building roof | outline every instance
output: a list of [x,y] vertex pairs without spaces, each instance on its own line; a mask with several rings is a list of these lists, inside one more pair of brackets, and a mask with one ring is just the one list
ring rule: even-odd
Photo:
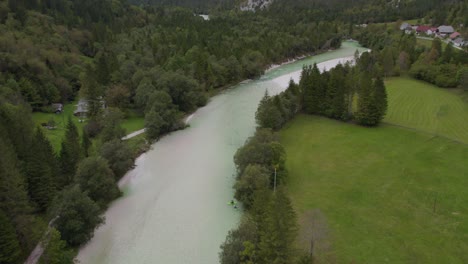
[[409,27],[411,27],[410,24],[406,23],[402,23],[400,27],[400,30],[404,30],[408,28]]
[[84,99],[80,99],[77,106],[76,111],[75,109],[74,114],[80,113],[84,113],[88,112],[88,101]]
[[451,26],[440,26],[439,28],[438,26],[438,30],[440,33],[449,34],[450,34],[454,32],[454,28]]
[[450,39],[455,39],[459,37],[460,35],[460,33],[459,32],[455,32],[450,35]]
[[463,43],[463,39],[461,38],[456,38],[456,39],[452,41],[457,44],[462,44]]
[[432,27],[428,26],[418,26],[416,29],[417,32],[426,32]]

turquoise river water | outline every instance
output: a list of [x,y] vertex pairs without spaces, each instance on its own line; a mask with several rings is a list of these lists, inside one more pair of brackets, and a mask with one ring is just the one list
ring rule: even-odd
[[307,58],[269,70],[260,79],[241,83],[212,98],[208,104],[194,113],[188,120],[190,127],[164,137],[152,146],[151,150],[139,157],[136,162],[136,167],[125,176],[119,184],[125,195],[112,203],[105,214],[106,223],[96,230],[94,238],[79,250],[78,260],[84,264],[119,264],[142,263],[183,264],[187,263],[198,264],[218,263],[219,246],[224,240],[229,230],[236,227],[241,215],[240,211],[226,204],[233,198],[233,186],[235,171],[233,156],[235,152],[255,130],[255,112],[260,101],[266,90],[272,95],[284,90],[292,77],[297,83],[303,65],[317,63],[323,69],[329,69],[338,63],[352,59],[357,48],[360,52],[366,50],[353,42],[344,42],[340,49]]

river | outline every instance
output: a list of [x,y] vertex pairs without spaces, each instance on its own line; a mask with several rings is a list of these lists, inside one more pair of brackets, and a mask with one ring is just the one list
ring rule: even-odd
[[363,50],[357,43],[344,42],[342,48],[272,69],[258,80],[246,81],[231,88],[212,98],[206,106],[196,111],[189,121],[190,127],[164,137],[152,146],[151,150],[136,159],[136,167],[125,176],[119,184],[125,195],[112,203],[105,214],[106,223],[96,230],[94,238],[79,250],[78,260],[84,264],[114,264],[145,263],[182,264],[186,263],[201,264],[218,263],[219,246],[224,240],[229,230],[235,227],[241,217],[241,212],[226,204],[233,198],[233,186],[235,171],[233,156],[235,152],[255,130],[255,113],[258,104],[267,89],[270,94],[277,94],[286,88],[291,78],[298,81],[303,64],[321,63],[319,67],[329,69],[340,61],[352,59],[356,49]]

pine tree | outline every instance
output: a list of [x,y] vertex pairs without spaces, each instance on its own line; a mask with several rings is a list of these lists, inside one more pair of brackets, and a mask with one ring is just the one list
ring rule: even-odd
[[59,181],[59,186],[63,187],[71,183],[77,167],[79,161],[81,157],[81,149],[79,139],[79,135],[76,127],[71,118],[69,118],[67,125],[65,136],[61,146],[60,159],[61,169],[62,173],[62,177]]
[[29,202],[23,175],[20,172],[19,161],[12,145],[8,138],[4,132],[4,130],[0,122],[0,148],[1,152],[0,159],[0,208],[7,216],[11,221],[17,235],[21,248],[32,248],[37,238],[35,230],[37,223],[35,219],[32,215],[32,208]]
[[330,102],[330,108],[328,114],[328,116],[335,119],[339,119],[344,120],[346,117],[347,106],[346,103],[346,95],[347,89],[346,85],[345,73],[342,65],[338,65],[337,67],[332,70],[330,74],[330,78],[328,86],[328,94]]
[[0,208],[0,263],[17,263],[19,257],[21,253],[21,250],[18,239],[16,235],[15,230],[12,224],[4,212]]
[[313,68],[308,68],[304,73],[303,69],[303,76],[305,76],[304,81],[301,80],[302,83],[301,88],[303,92],[303,107],[306,113],[311,114],[317,114],[321,112],[320,105],[321,107],[320,101],[323,97],[321,99],[321,90],[320,92],[321,86],[321,75],[319,70],[317,64],[314,64]]
[[374,101],[378,109],[377,122],[378,123],[383,119],[386,114],[388,105],[386,89],[382,78],[378,77],[374,82],[374,91],[373,98],[374,96]]
[[391,76],[392,73],[394,68],[395,63],[394,60],[392,48],[387,47],[382,50],[382,61],[383,69],[385,76]]
[[81,142],[83,154],[84,157],[88,157],[89,155],[89,150],[92,144],[91,140],[90,140],[88,132],[84,129],[83,128],[82,135],[82,142]]
[[261,263],[270,263],[274,264],[287,263],[291,263],[294,255],[294,242],[298,233],[297,218],[294,210],[289,199],[282,188],[279,188],[273,195],[267,207],[266,217],[264,221],[265,229],[260,232],[259,252],[258,252]]
[[26,170],[26,175],[28,186],[28,192],[31,199],[33,201],[37,204],[39,210],[45,211],[52,200],[57,188],[56,184],[56,180],[59,174],[57,161],[54,153],[52,147],[40,128],[37,128],[31,147],[30,154],[27,161]]
[[451,59],[452,60],[454,53],[454,49],[452,45],[453,44],[448,44],[445,49],[442,55],[442,62],[445,63],[450,63]]
[[328,88],[328,84],[330,77],[330,73],[327,71],[323,71],[325,72],[319,73],[316,83],[316,90],[318,101],[319,108],[318,113],[318,114],[326,116],[329,111],[331,102],[330,100],[327,100]]
[[359,124],[366,125],[373,125],[371,114],[371,110],[372,112],[371,106],[373,98],[372,93],[372,81],[370,75],[366,73],[363,73],[360,78],[359,83],[359,90],[358,107],[357,112],[355,116]]
[[385,87],[382,78],[378,77],[373,83],[368,74],[364,74],[361,78],[361,84],[359,96],[358,107],[358,112],[356,115],[356,119],[361,125],[370,126],[374,126],[378,125],[385,115],[387,108],[387,97]]

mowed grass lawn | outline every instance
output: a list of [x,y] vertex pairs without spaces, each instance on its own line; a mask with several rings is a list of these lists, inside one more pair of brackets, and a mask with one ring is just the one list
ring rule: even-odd
[[388,97],[388,111],[386,116],[384,122],[403,126],[439,135],[466,143],[468,143],[468,105],[464,99],[454,90],[440,88],[424,82],[408,78],[399,77],[401,78],[389,78],[386,82]]
[[[281,132],[281,141],[287,152],[287,167],[289,171],[288,189],[303,224],[305,212],[318,209],[324,214],[329,231],[326,240],[332,244],[326,252],[319,252],[319,257],[324,255],[338,263],[468,263],[468,146],[450,140],[389,125],[383,125],[377,128],[366,128],[320,117],[300,115],[288,124]],[[303,247],[308,248],[310,242],[304,242]],[[443,104],[444,97],[436,102]],[[422,119],[432,115],[422,115]],[[316,247],[322,247],[318,241]]]
[[[86,118],[83,122],[79,122],[80,118],[73,116],[73,113],[76,108],[77,101],[64,105],[64,111],[60,114],[50,113],[34,112],[32,115],[34,122],[39,126],[43,123],[48,123],[50,119],[55,121],[56,129],[52,130],[44,129],[46,135],[54,149],[58,153],[61,148],[61,143],[65,135],[66,125],[70,116],[77,127],[80,134],[81,135],[83,127],[86,125]],[[144,118],[140,116],[133,112],[128,112],[126,118],[122,121],[122,126],[125,130],[127,134],[144,128]]]

